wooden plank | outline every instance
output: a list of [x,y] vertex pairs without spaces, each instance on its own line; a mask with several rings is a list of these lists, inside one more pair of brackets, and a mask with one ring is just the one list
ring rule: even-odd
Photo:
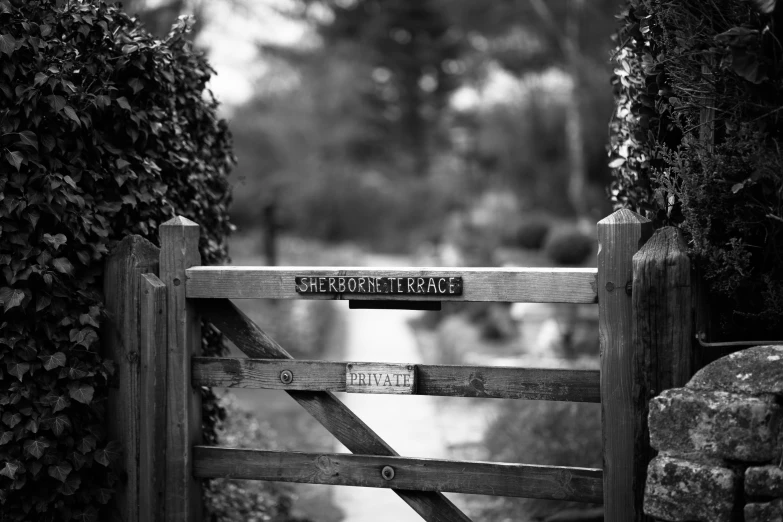
[[399,489],[564,500],[597,503],[602,503],[602,472],[598,469],[499,463],[443,460],[401,457],[269,451],[200,446],[195,449],[194,472],[200,477],[267,480],[303,483]]
[[166,287],[158,277],[153,274],[143,274],[141,282],[141,351],[140,433],[141,437],[139,464],[140,481],[139,498],[139,521],[160,522],[164,520],[164,500],[165,466],[161,465],[165,460],[166,400],[166,387],[167,305]]
[[350,362],[345,364],[344,380],[346,392],[351,393],[363,393],[409,395],[415,394],[416,387],[415,367],[411,364],[385,363],[370,363]]
[[600,372],[595,370],[541,369],[536,368],[492,367],[453,365],[417,365],[417,394],[425,395],[496,398],[582,402],[600,402]]
[[604,463],[604,505],[606,522],[626,522],[635,520],[635,513],[641,513],[641,504],[636,507],[633,489],[635,483],[634,452],[634,429],[640,412],[636,409],[634,385],[637,378],[634,374],[633,353],[632,300],[625,287],[633,280],[632,257],[652,234],[652,225],[649,220],[627,209],[623,209],[598,222],[597,229],[599,245],[598,264],[599,330],[601,361],[601,392]]
[[104,275],[104,288],[105,304],[108,318],[102,326],[104,356],[115,363],[115,376],[109,388],[107,424],[109,439],[119,441],[123,449],[119,464],[119,471],[128,478],[116,485],[114,503],[118,519],[129,522],[144,520],[139,518],[139,489],[145,479],[139,475],[139,456],[141,440],[140,427],[140,310],[140,283],[142,273],[158,271],[159,249],[141,236],[126,236],[118,245],[106,261]]
[[201,263],[198,249],[199,226],[186,218],[176,217],[160,225],[159,229],[161,238],[160,278],[167,288],[168,319],[167,324],[167,412],[165,481],[165,521],[199,522],[203,516],[201,484],[192,476],[192,446],[201,443],[201,402],[200,391],[191,386],[191,357],[200,353],[201,342],[200,321],[192,302],[186,299],[186,269]]
[[[297,267],[260,267],[218,266],[212,267],[195,267],[187,271],[188,281],[187,296],[193,298],[260,298],[283,299],[342,299],[357,300],[380,299],[385,300],[535,302],[568,303],[594,303],[596,299],[595,281],[597,270],[593,268],[403,268]],[[329,290],[329,278],[336,279],[344,276],[371,278],[398,278],[402,281],[412,278],[436,278],[463,277],[462,295],[444,295],[337,293],[302,294],[297,292],[295,277],[323,278]]]
[[691,266],[682,232],[674,227],[666,227],[656,231],[651,238],[633,257],[633,319],[635,380],[634,384],[636,417],[634,428],[634,491],[637,522],[649,520],[639,508],[643,503],[647,466],[654,456],[654,451],[650,446],[648,424],[648,404],[651,399],[666,389],[684,386],[692,377],[693,341]]
[[[416,381],[415,395],[424,395],[588,402],[600,402],[600,372],[596,370],[575,370],[453,365],[415,365]],[[347,392],[346,379],[347,363],[319,361],[218,358],[197,357],[192,360],[193,386],[295,390]],[[288,385],[282,381],[281,374],[285,371],[291,371],[293,379]],[[374,391],[357,388],[355,392],[371,393]]]
[[[397,456],[396,452],[348,408],[330,392],[312,391],[287,391],[287,393],[353,453],[374,455]],[[227,299],[203,299],[195,301],[200,312],[208,317],[211,323],[229,338],[238,348],[251,357],[286,359],[291,359],[290,355]],[[462,513],[452,502],[440,493],[434,492],[409,491],[394,489],[395,493],[422,517],[426,522],[470,522],[469,518]]]

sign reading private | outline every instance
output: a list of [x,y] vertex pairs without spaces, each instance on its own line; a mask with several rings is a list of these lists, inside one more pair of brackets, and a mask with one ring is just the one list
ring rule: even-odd
[[404,295],[448,296],[457,296],[462,295],[463,287],[462,277],[433,276],[419,277],[410,276],[400,277],[331,276],[314,277],[295,276],[296,292],[302,294],[333,294],[338,293],[363,294]]
[[347,363],[346,368],[346,392],[353,393],[396,394],[415,394],[415,366],[407,364],[381,363]]

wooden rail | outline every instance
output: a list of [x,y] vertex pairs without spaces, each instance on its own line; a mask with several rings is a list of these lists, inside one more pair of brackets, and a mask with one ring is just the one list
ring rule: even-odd
[[203,478],[255,479],[318,484],[324,484],[441,492],[447,492],[603,503],[602,473],[601,469],[414,458],[359,455],[288,452],[196,446],[194,450],[194,475]]
[[[416,376],[415,395],[497,398],[583,402],[600,402],[600,372],[596,370],[576,370],[450,365],[418,365],[414,365]],[[346,366],[351,363],[318,361],[221,358],[196,357],[192,362],[192,386],[239,388],[255,388],[289,390],[333,391],[346,392]],[[292,381],[286,384],[280,379],[283,371],[292,372]]]
[[[258,267],[216,266],[212,267],[194,267],[187,270],[187,284],[186,289],[188,298],[229,298],[310,299],[331,300],[340,299],[363,300],[468,301],[566,303],[596,303],[596,284],[597,270],[593,268],[459,268],[417,268],[303,267]],[[464,289],[462,295],[420,295],[341,293],[300,294],[296,290],[295,277],[324,278],[325,288],[329,289],[329,278],[334,279],[345,275],[369,278],[435,278],[462,277]]]

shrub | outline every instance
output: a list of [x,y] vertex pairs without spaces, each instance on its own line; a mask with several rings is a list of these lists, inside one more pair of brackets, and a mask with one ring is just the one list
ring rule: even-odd
[[534,217],[523,219],[516,230],[514,246],[527,249],[537,250],[541,249],[550,230],[550,221],[542,217]]
[[[485,441],[490,461],[510,462],[543,465],[602,468],[601,414],[599,404],[553,402],[549,401],[506,401],[496,419],[486,432]],[[483,510],[479,519],[489,521],[516,520],[520,521],[541,520],[564,509],[585,508],[590,506],[573,502],[530,499],[503,498]]]
[[572,228],[555,229],[548,237],[544,246],[544,251],[549,258],[558,265],[577,266],[584,264],[590,256],[595,254],[596,246],[596,239],[576,229]]
[[[55,0],[0,1],[0,173],[0,301],[0,409],[0,520],[87,521],[106,520],[113,486],[120,479],[110,464],[120,449],[104,435],[107,382],[113,371],[112,362],[101,357],[100,323],[104,318],[101,290],[104,259],[115,244],[128,234],[140,234],[158,245],[157,225],[179,213],[201,224],[200,252],[205,265],[226,260],[228,185],[225,179],[233,161],[227,125],[216,117],[217,102],[204,91],[211,72],[202,54],[195,52],[186,37],[188,23],[182,20],[163,41],[154,39],[127,15],[103,2],[72,1],[59,6]],[[221,412],[205,389],[205,440],[214,441],[213,426]],[[213,328],[204,327],[204,352],[213,355],[223,350],[220,336]]]
[[[291,513],[294,497],[290,484],[265,481],[214,479],[206,489],[205,502],[210,522],[260,522],[264,521],[287,522],[308,522],[307,520],[293,517]],[[238,407],[232,395],[228,394],[221,398],[220,405],[226,413],[225,421],[218,423],[217,437],[221,445],[237,448],[258,449],[279,449],[274,442],[277,438],[273,429],[266,423],[261,423],[251,414]]]
[[713,3],[695,1],[630,0],[621,14],[615,56],[616,119],[611,124],[611,147],[615,177],[612,192],[615,204],[646,214],[656,226],[677,225],[685,232],[698,267],[709,286],[709,300],[721,340],[781,338],[783,329],[783,181],[780,144],[783,139],[783,121],[779,117],[783,73],[781,28],[756,10],[753,3],[735,0]]

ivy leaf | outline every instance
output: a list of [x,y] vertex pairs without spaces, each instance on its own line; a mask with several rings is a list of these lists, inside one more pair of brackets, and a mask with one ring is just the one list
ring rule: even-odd
[[44,369],[48,371],[54,368],[61,367],[65,365],[66,361],[66,356],[61,352],[57,352],[50,355],[49,354],[40,356],[39,357],[43,362]]
[[95,449],[97,443],[95,438],[91,435],[87,435],[80,440],[76,446],[77,450],[84,454],[86,454]]
[[121,445],[116,441],[111,441],[105,448],[97,450],[94,455],[95,461],[107,467],[108,467],[110,463],[119,458],[121,451]]
[[81,125],[81,122],[78,117],[74,109],[70,106],[66,105],[63,109],[63,111],[67,117],[77,123],[77,125]]
[[52,107],[56,111],[54,112],[59,112],[64,109],[66,105],[66,101],[64,97],[57,95],[51,95],[46,97]]
[[130,111],[131,107],[126,97],[118,97],[116,101],[119,106],[124,109]]
[[49,78],[50,77],[46,74],[42,72],[38,72],[35,76],[34,81],[34,86],[36,87],[41,85],[47,82]]
[[16,471],[19,469],[19,465],[13,464],[9,460],[0,472],[0,475],[3,475],[14,480]]
[[71,464],[66,461],[60,461],[58,464],[50,466],[48,469],[48,474],[52,477],[64,483],[72,470]]
[[84,511],[77,511],[73,516],[73,520],[76,520],[78,522],[97,522],[98,517],[98,513],[96,508],[92,506],[88,506]]
[[29,147],[33,148],[38,152],[38,139],[35,133],[31,131],[24,131],[19,133],[20,143],[25,147]]
[[65,395],[61,395],[56,398],[52,405],[53,412],[57,412],[62,410],[67,407],[71,404],[69,399]]
[[7,364],[7,373],[18,378],[20,382],[24,374],[30,370],[30,364],[23,362],[15,363],[17,362],[11,362]]
[[36,307],[36,312],[43,310],[51,304],[51,296],[44,294],[40,294],[37,300]]
[[0,37],[0,52],[4,53],[9,56],[14,52],[16,44],[15,38],[10,34],[2,34]]
[[144,86],[142,82],[137,78],[131,78],[133,79],[129,80],[128,84],[132,89],[134,94],[136,94],[144,88]]
[[73,495],[77,491],[79,487],[81,482],[80,478],[76,477],[68,477],[58,489],[58,493],[59,492],[66,496]]
[[53,262],[53,265],[58,272],[68,275],[72,275],[73,271],[73,267],[69,260],[65,257],[56,258]]
[[4,445],[11,441],[13,438],[13,432],[9,430],[7,431],[3,431],[1,435],[0,436],[0,445]]
[[67,240],[66,236],[64,234],[60,233],[53,236],[51,234],[45,233],[43,236],[44,241],[48,244],[52,246],[57,251],[61,246],[66,244]]
[[24,154],[19,151],[8,151],[5,156],[9,163],[16,168],[17,171],[19,171],[23,162],[24,158]]
[[84,404],[89,404],[92,400],[94,392],[94,388],[92,386],[82,383],[71,383],[68,385],[69,391],[69,396],[75,400]]
[[52,431],[59,437],[64,431],[66,427],[72,427],[70,419],[66,416],[61,414],[56,417],[55,418],[52,423]]
[[114,490],[106,488],[99,488],[95,493],[95,497],[100,504],[106,504],[110,501],[114,494]]
[[2,287],[0,290],[0,300],[3,304],[5,313],[12,308],[22,305],[25,296],[23,290],[19,289],[14,289],[7,287]]
[[3,423],[12,428],[18,424],[22,419],[21,414],[17,413],[5,412],[2,417]]
[[86,324],[96,327],[94,328],[99,328],[99,324],[95,320],[90,314],[81,314],[79,318],[79,321],[81,325],[86,325]]
[[38,439],[25,441],[23,445],[24,451],[29,454],[38,459],[42,457],[45,451],[50,445],[48,441],[42,437],[39,437]]

